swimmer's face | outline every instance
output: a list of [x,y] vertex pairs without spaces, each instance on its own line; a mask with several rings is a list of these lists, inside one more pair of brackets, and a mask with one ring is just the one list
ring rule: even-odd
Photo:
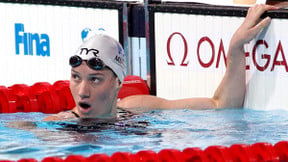
[[71,69],[70,88],[72,94],[76,105],[76,110],[80,117],[94,118],[109,117],[116,115],[116,101],[119,89],[119,83],[118,79],[111,70],[105,68],[101,70],[93,70],[87,66],[86,62],[82,62],[81,65]]

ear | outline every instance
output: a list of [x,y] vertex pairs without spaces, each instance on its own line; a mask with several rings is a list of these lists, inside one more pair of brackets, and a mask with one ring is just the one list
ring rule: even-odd
[[120,89],[122,86],[122,84],[118,77],[116,77],[115,82],[117,83],[115,83],[117,86],[116,85],[117,89],[121,90]]

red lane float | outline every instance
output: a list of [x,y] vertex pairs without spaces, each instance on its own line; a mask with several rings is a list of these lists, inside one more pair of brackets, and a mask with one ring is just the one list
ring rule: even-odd
[[91,162],[89,161],[94,162],[114,162],[112,160],[108,155],[104,154],[96,154],[92,155],[86,159],[88,160],[86,161]]
[[36,83],[30,87],[30,91],[34,92],[34,93],[36,96],[39,104],[39,108],[41,112],[46,113],[55,113],[59,112],[58,109],[63,109],[60,104],[59,97],[58,97],[56,92],[53,88],[51,84],[47,82],[40,82]]
[[260,143],[256,143],[250,146],[250,151],[253,152],[254,157],[255,155],[256,161],[269,161],[274,162],[272,161],[277,161],[278,157],[278,155],[276,155],[274,150],[273,145],[269,144],[271,143],[266,143],[262,142]]
[[69,157],[68,155],[64,161],[67,162],[84,162],[85,161],[86,162],[86,158],[84,156],[80,155],[69,155]]
[[[63,111],[69,110],[75,107],[75,103],[72,95],[70,91],[69,82],[68,80],[60,80],[51,84],[47,82],[38,82],[30,86],[23,84],[16,84],[9,87],[0,86],[0,113],[30,112],[55,113]],[[122,99],[128,96],[135,95],[145,95],[149,94],[149,89],[145,81],[141,77],[132,75],[129,75],[124,78],[124,81],[118,95],[118,99]]]
[[16,97],[8,88],[4,86],[0,86],[0,108],[1,108],[0,112],[3,113],[13,113],[17,112],[17,107],[16,103],[17,99]]
[[30,87],[28,85],[24,84],[16,84],[8,88],[15,94],[15,95],[17,98],[16,105],[17,103],[17,112],[38,112],[39,108],[38,103],[36,96],[29,91]]
[[67,110],[71,109],[76,106],[69,88],[69,80],[59,80],[52,85],[47,82],[40,82],[36,83],[31,86],[24,84],[15,84],[9,87],[8,88],[4,86],[0,86],[0,113],[4,113],[27,112],[35,112],[52,113],[56,113]]
[[[52,85],[58,96],[60,100],[60,107],[62,107],[63,107],[65,112],[65,110],[69,110],[75,107],[75,103],[69,87],[69,81],[65,80],[59,80],[61,81],[57,81]],[[61,110],[57,110],[58,112],[64,110],[59,109]]]
[[64,160],[62,158],[58,157],[47,157],[43,159],[42,158],[42,162],[64,162]]
[[204,152],[208,158],[210,162],[211,161],[215,161],[219,162],[232,161],[232,158],[229,151],[229,148],[224,146],[211,146],[207,147],[204,151]]
[[37,160],[33,159],[22,159],[20,160],[16,161],[18,162],[37,162]]
[[[256,143],[251,145],[243,144],[234,144],[229,147],[223,146],[210,146],[203,150],[197,147],[193,148],[187,148],[182,151],[175,149],[163,149],[157,153],[151,150],[146,150],[140,151],[136,153],[122,152],[116,152],[109,156],[105,154],[94,154],[88,157],[80,155],[70,155],[65,158],[55,157],[48,157],[44,158],[41,162],[104,162],[287,162],[288,158],[288,141],[280,141],[273,146],[272,144],[263,142]],[[29,158],[30,159],[23,159],[17,161],[19,162],[36,162],[37,160]],[[0,162],[5,162],[2,159]]]
[[235,144],[231,145],[229,149],[231,151],[229,151],[232,157],[232,160],[235,161],[249,162],[250,161],[256,161],[256,160],[255,156],[254,158],[252,152],[249,151],[251,150],[248,150],[250,146],[246,144]]
[[111,159],[113,162],[133,162],[133,154],[128,152],[116,152],[112,154]]
[[157,153],[153,151],[149,150],[144,150],[137,152],[134,156],[134,161],[148,162],[159,161]]
[[208,158],[202,149],[197,147],[192,147],[194,148],[187,148],[183,150],[184,155],[185,153],[185,158],[187,162],[191,162],[195,161],[200,162],[204,162],[209,160]]
[[288,161],[288,141],[281,141],[279,142],[274,145],[274,150],[277,157],[278,155],[279,159],[281,159],[283,161]]
[[185,157],[183,153],[184,152],[179,151],[181,150],[173,149],[165,149],[161,150],[158,154],[158,157],[159,161],[172,162],[181,162],[185,161]]
[[144,80],[141,77],[133,75],[129,75],[124,78],[122,86],[120,90],[119,89],[118,99],[122,99],[128,96],[135,95],[145,95],[149,94],[149,90],[148,86]]

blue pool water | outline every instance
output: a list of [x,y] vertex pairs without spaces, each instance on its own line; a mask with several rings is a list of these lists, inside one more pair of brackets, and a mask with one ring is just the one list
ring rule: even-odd
[[[63,129],[63,125],[77,125],[74,123],[52,122],[44,122],[40,121],[48,114],[35,113],[0,114],[0,160],[17,160],[25,158],[33,158],[39,161],[45,157],[55,156],[64,157],[73,154],[88,156],[98,153],[105,153],[111,156],[114,152],[121,151],[125,151],[135,153],[141,150],[153,150],[157,152],[163,149],[169,148],[173,148],[181,150],[188,147],[199,147],[203,149],[212,145],[220,145],[229,146],[236,143],[251,144],[258,142],[267,142],[274,144],[283,140],[288,140],[288,134],[287,130],[288,124],[288,111],[279,110],[271,111],[259,111],[247,109],[224,109],[220,110],[176,110],[154,111],[135,116],[132,119],[92,131],[82,131]],[[38,127],[27,130],[12,128],[8,127],[9,123],[20,120],[33,121]],[[146,122],[150,123],[146,126],[137,126]]]

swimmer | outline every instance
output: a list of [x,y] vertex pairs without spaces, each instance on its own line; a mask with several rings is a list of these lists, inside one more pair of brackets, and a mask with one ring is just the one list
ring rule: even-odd
[[256,5],[248,9],[246,18],[242,24],[234,34],[230,43],[227,60],[227,68],[223,79],[214,94],[213,98],[194,98],[175,100],[168,100],[150,95],[139,95],[129,96],[117,102],[117,96],[126,72],[126,64],[124,52],[119,42],[108,36],[102,34],[93,36],[82,44],[74,55],[70,58],[69,63],[71,67],[70,89],[74,100],[77,106],[71,110],[48,116],[43,121],[67,120],[80,118],[83,119],[87,118],[92,119],[107,119],[112,120],[117,119],[120,111],[124,112],[128,115],[132,113],[138,113],[158,109],[175,109],[179,108],[186,109],[207,109],[230,108],[242,108],[245,95],[245,70],[246,62],[245,64],[244,44],[251,40],[265,27],[270,23],[271,18],[267,17],[259,21],[261,15],[268,10],[278,9],[279,8],[267,5]]

